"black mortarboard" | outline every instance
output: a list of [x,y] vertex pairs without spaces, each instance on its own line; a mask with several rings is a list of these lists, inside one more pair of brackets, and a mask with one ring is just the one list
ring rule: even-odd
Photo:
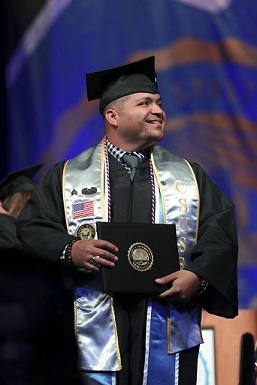
[[1,201],[8,196],[12,196],[14,193],[24,191],[34,191],[37,184],[32,178],[42,166],[44,164],[42,163],[33,166],[12,172],[9,173],[0,183],[0,199]]
[[102,115],[103,114],[104,108],[111,102],[121,97],[140,92],[152,93],[153,94],[159,93],[156,80],[155,63],[155,57],[152,56],[147,58],[120,66],[86,74],[87,92],[88,100],[100,99],[99,105],[99,109]]

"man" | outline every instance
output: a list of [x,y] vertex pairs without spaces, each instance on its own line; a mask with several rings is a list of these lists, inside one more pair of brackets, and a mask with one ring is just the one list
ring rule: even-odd
[[[76,271],[75,295],[76,313],[76,329],[80,353],[80,364],[84,384],[137,385],[141,384],[190,385],[196,384],[198,348],[202,340],[200,329],[200,306],[214,314],[230,318],[237,316],[237,238],[233,204],[229,200],[208,177],[198,164],[191,164],[155,144],[165,136],[165,114],[155,78],[154,56],[127,65],[93,73],[87,75],[88,100],[100,98],[99,109],[103,117],[106,135],[101,143],[65,163],[61,162],[52,168],[39,185],[37,190],[21,215],[18,233],[25,246],[34,251],[39,257],[55,261],[66,260]],[[181,270],[155,280],[158,285],[169,286],[158,297],[136,294],[119,294],[109,295],[102,292],[101,270],[114,267],[119,257],[117,246],[107,241],[96,238],[96,221],[147,223],[176,223]],[[132,153],[140,160],[136,169],[124,154],[132,157]],[[88,237],[79,236],[86,232]]]

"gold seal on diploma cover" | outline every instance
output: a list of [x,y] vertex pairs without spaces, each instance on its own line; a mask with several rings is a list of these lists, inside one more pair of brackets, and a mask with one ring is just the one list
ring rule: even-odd
[[91,224],[85,223],[78,227],[77,232],[77,237],[78,237],[82,240],[94,239],[95,237],[96,232],[95,227]]
[[128,258],[129,262],[133,268],[139,271],[143,272],[151,269],[152,266],[154,261],[154,257],[152,251],[146,244],[139,242],[132,244],[128,250]]

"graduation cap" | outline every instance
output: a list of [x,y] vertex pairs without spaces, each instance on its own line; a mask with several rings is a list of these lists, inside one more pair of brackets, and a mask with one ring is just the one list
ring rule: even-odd
[[42,166],[44,164],[42,163],[36,165],[9,173],[0,183],[0,201],[4,200],[8,196],[12,196],[14,193],[24,191],[34,191],[37,184],[32,178]]
[[99,106],[99,110],[102,115],[105,108],[109,103],[121,97],[139,92],[143,92],[155,94],[159,92],[157,87],[155,67],[155,57],[151,56],[141,60],[133,62],[120,66],[86,74],[87,92],[88,100],[100,99]]

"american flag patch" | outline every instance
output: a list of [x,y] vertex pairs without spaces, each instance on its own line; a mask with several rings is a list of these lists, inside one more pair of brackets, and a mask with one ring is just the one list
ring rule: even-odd
[[72,213],[73,219],[78,218],[90,216],[94,215],[94,201],[92,200],[88,201],[86,201],[79,203],[74,203],[72,206]]

